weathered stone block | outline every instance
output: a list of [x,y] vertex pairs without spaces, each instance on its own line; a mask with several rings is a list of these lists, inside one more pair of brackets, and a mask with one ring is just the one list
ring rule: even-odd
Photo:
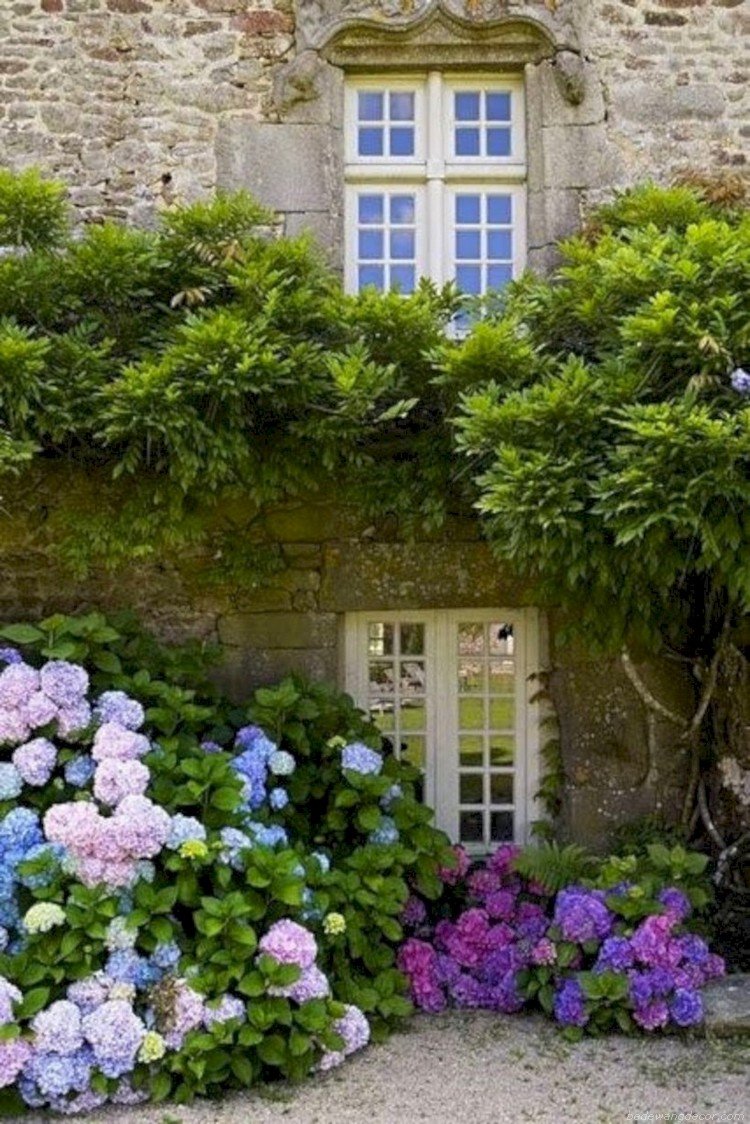
[[312,650],[290,649],[276,649],[271,651],[247,650],[226,651],[226,663],[212,676],[218,685],[236,702],[247,700],[257,687],[276,684],[286,676],[293,672],[314,680],[335,682],[337,677],[338,659],[335,649]]
[[261,612],[226,615],[218,621],[219,637],[222,643],[245,648],[263,650],[290,649],[322,649],[336,646],[337,637],[337,620],[335,614],[303,614],[291,612]]
[[743,1034],[750,1034],[750,974],[738,974],[710,981],[702,991],[705,1016],[704,1027],[705,1033],[710,1036],[727,1037]]
[[613,90],[613,113],[624,121],[637,122],[641,130],[646,131],[650,126],[669,124],[676,120],[697,119],[713,119],[722,116],[725,109],[725,96],[719,85],[694,84],[669,88],[655,83],[629,82]]
[[559,189],[610,186],[620,183],[623,177],[623,170],[620,156],[609,141],[604,124],[579,126],[546,126],[542,131],[545,188]]
[[333,189],[328,172],[332,157],[330,131],[323,126],[292,124],[267,124],[236,118],[227,122],[219,134],[216,147],[217,175],[220,186],[225,189],[247,189],[263,203],[279,211],[307,212],[326,211],[330,206],[330,199]]
[[540,75],[542,94],[542,118],[544,126],[596,124],[604,121],[605,107],[601,81],[595,67],[590,64],[583,64],[582,97],[578,103],[573,103],[565,97],[561,87],[560,68],[554,61],[546,60],[538,65]]

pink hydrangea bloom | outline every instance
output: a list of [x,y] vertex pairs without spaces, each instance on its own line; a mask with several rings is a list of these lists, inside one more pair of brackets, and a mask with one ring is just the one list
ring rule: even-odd
[[110,806],[118,805],[126,796],[141,795],[146,791],[150,778],[149,770],[138,760],[122,760],[111,758],[100,762],[95,770],[93,789],[95,797],[103,803]]
[[95,734],[92,749],[92,757],[97,762],[107,759],[130,760],[139,758],[148,753],[151,747],[148,738],[114,723],[108,722],[99,727]]
[[31,729],[35,729],[47,725],[58,717],[58,706],[43,691],[39,690],[31,694],[21,709],[23,719]]
[[26,784],[39,787],[44,786],[49,781],[55,766],[57,758],[57,750],[54,744],[45,738],[36,738],[19,746],[12,755],[12,761]]
[[7,710],[19,709],[26,705],[32,695],[40,689],[40,679],[39,672],[23,663],[7,665],[0,674],[0,709]]
[[308,968],[314,964],[317,954],[317,946],[314,935],[297,923],[287,919],[283,919],[273,924],[259,942],[260,951],[271,956],[281,964],[296,964],[303,968]]
[[33,1052],[31,1044],[21,1037],[8,1040],[0,1041],[0,1089],[13,1084],[29,1060]]

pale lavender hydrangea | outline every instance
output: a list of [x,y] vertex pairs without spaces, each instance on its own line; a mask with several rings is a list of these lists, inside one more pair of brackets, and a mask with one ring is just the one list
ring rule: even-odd
[[203,1022],[206,1029],[210,1029],[214,1025],[233,1019],[244,1021],[246,1016],[246,1003],[238,997],[229,994],[222,997],[218,1005],[204,1005]]
[[113,807],[120,804],[127,796],[140,796],[145,792],[150,780],[150,773],[147,767],[137,760],[120,760],[116,758],[107,758],[98,763],[94,776],[93,792],[96,798],[106,805]]
[[0,1089],[13,1085],[32,1055],[32,1045],[23,1038],[14,1038],[7,1040],[0,1040]]
[[22,717],[31,729],[36,729],[47,725],[58,717],[58,708],[54,701],[43,691],[39,690],[30,694],[26,702],[21,709]]
[[283,788],[275,787],[269,794],[269,803],[271,808],[276,811],[282,810],[289,802],[289,798],[287,792]]
[[94,708],[94,716],[100,725],[113,723],[131,731],[139,731],[145,720],[145,713],[140,703],[121,691],[112,690],[103,692],[99,697]]
[[76,708],[85,697],[89,688],[89,675],[83,667],[63,660],[52,660],[45,664],[39,672],[40,685],[45,694],[61,708]]
[[331,993],[330,985],[326,975],[314,964],[302,970],[298,980],[286,985],[273,985],[268,987],[269,995],[280,996],[291,999],[301,1005],[313,999],[328,997]]
[[13,1009],[13,1004],[21,1001],[22,995],[19,989],[12,984],[4,977],[0,975],[0,1026],[15,1021]]
[[110,951],[115,951],[134,948],[137,940],[137,930],[129,925],[126,916],[115,916],[108,925],[104,943],[106,948]]
[[81,1050],[77,1054],[67,1055],[49,1052],[35,1051],[24,1068],[24,1075],[28,1081],[32,1082],[45,1099],[64,1098],[71,1092],[81,1093],[88,1088],[91,1072],[93,1057],[89,1050]]
[[131,1005],[125,1000],[113,999],[107,1001],[82,1018],[82,1028],[84,1036],[93,1049],[97,1065],[107,1077],[120,1077],[134,1069],[137,1053],[146,1032],[145,1025],[132,1009]]
[[206,829],[196,818],[178,813],[171,817],[170,831],[166,843],[167,849],[176,850],[185,842],[195,840],[205,842],[207,837]]
[[24,663],[17,663],[6,666],[0,674],[0,710],[11,710],[18,709],[27,704],[31,696],[40,689],[40,673]]
[[103,1004],[109,997],[109,992],[112,982],[103,972],[99,972],[82,980],[75,981],[68,986],[67,993],[68,999],[75,1003],[83,1014],[88,1014]]
[[12,761],[25,783],[32,786],[39,787],[46,785],[50,779],[57,760],[57,750],[54,744],[47,739],[39,737],[23,744],[16,749],[12,756]]
[[750,395],[750,372],[738,366],[732,373],[730,381],[734,390],[744,396]]
[[92,720],[91,708],[85,700],[73,705],[59,708],[57,714],[57,734],[64,739],[73,740],[80,734],[88,728]]
[[0,701],[0,745],[9,744],[15,744],[25,741],[29,736],[31,730],[23,715],[23,710],[5,708]]
[[268,762],[268,766],[271,773],[277,776],[286,776],[290,775],[294,772],[296,765],[294,758],[291,754],[283,750],[277,750],[271,754]]
[[368,1021],[362,1011],[354,1005],[346,1005],[345,1014],[334,1022],[332,1029],[343,1038],[343,1045],[340,1051],[326,1051],[320,1061],[318,1067],[322,1072],[339,1065],[348,1056],[366,1045],[370,1039],[370,1029]]
[[80,1049],[83,1044],[83,1035],[81,1021],[81,1013],[77,1005],[68,999],[56,1001],[36,1015],[30,1024],[35,1035],[34,1046],[39,1051],[69,1055]]
[[24,662],[22,657],[16,648],[9,647],[0,648],[0,662],[7,664],[20,664]]
[[314,935],[302,926],[288,919],[281,919],[273,924],[259,942],[260,951],[269,955],[281,964],[295,964],[304,969],[313,965],[317,955],[317,946]]

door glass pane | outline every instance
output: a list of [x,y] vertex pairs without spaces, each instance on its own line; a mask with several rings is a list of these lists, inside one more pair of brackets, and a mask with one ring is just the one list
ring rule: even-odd
[[490,738],[489,760],[491,766],[508,766],[513,765],[515,756],[514,748],[515,744],[515,739],[511,736],[501,736],[495,735]]
[[424,730],[426,723],[425,699],[414,699],[408,698],[402,699],[400,709],[400,719],[401,729],[411,731]]
[[369,671],[370,690],[371,694],[392,694],[394,690],[394,665],[392,661],[371,661]]
[[490,716],[489,720],[489,724],[492,729],[513,729],[515,725],[515,700],[511,697],[503,697],[490,700],[489,707]]
[[460,775],[459,784],[459,799],[461,804],[482,804],[484,801],[484,776],[481,774],[464,773]]
[[[426,738],[423,736],[411,734],[403,737],[400,748],[400,756],[410,764],[415,767],[424,770],[426,765]],[[396,747],[397,751],[400,747]]]
[[384,656],[394,654],[394,638],[395,634],[393,625],[385,622],[372,621],[368,623],[368,647],[370,656]]
[[507,774],[493,773],[490,778],[490,802],[494,804],[513,804],[513,774]]
[[471,693],[482,692],[484,688],[483,666],[480,660],[460,659],[458,671],[458,690],[462,693]]
[[484,633],[483,626],[478,623],[461,623],[458,628],[458,645],[460,655],[481,655],[484,651]]
[[459,762],[461,766],[470,767],[481,767],[484,762],[484,738],[480,735],[461,735],[459,738]]
[[507,655],[512,656],[514,651],[513,625],[506,622],[494,622],[489,626],[490,644],[490,653],[493,655]]
[[404,655],[413,655],[415,656],[424,654],[425,635],[425,626],[421,623],[403,623],[401,626],[401,653]]
[[459,836],[461,842],[470,843],[482,843],[484,839],[483,814],[481,811],[461,811],[459,819]]
[[469,697],[459,699],[459,729],[464,730],[483,729],[485,724],[485,702],[482,698]]
[[395,729],[395,715],[393,709],[392,703],[381,699],[371,700],[369,708],[371,717],[381,731],[387,734]]
[[489,690],[491,694],[515,695],[515,665],[511,659],[504,660],[490,660],[489,665]]
[[411,696],[417,694],[421,695],[424,694],[426,684],[424,665],[422,661],[413,660],[401,661],[400,681],[402,694],[406,694]]
[[512,811],[494,811],[490,813],[490,838],[491,842],[499,842],[512,841],[514,832],[514,815]]

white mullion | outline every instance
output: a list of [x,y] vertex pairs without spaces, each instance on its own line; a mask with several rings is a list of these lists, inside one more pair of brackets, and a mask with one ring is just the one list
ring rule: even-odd
[[425,238],[429,246],[428,258],[425,262],[425,273],[439,285],[444,281],[443,219],[445,168],[445,144],[443,102],[443,79],[439,72],[431,71],[427,77],[425,125],[426,147],[426,195]]

